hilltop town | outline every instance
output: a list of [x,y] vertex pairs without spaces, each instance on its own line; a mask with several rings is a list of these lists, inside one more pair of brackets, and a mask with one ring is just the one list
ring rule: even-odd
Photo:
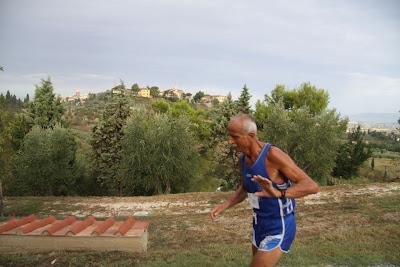
[[[210,108],[214,105],[221,103],[227,99],[227,96],[223,95],[211,95],[207,94],[202,91],[199,91],[194,95],[176,87],[169,88],[165,90],[161,91],[158,87],[154,86],[139,87],[137,84],[134,84],[131,89],[127,89],[123,84],[115,86],[109,91],[113,95],[121,95],[148,99],[157,98],[162,98],[167,99],[173,102],[183,100],[187,100],[195,103],[200,107]],[[65,102],[82,103],[88,100],[93,93],[89,93],[81,94],[80,90],[76,89],[74,95],[68,96],[62,98]]]

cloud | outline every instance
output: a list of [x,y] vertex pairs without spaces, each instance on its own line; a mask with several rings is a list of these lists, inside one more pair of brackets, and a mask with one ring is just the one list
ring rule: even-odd
[[367,96],[384,97],[398,97],[400,100],[400,78],[395,78],[382,75],[377,75],[362,73],[349,73],[347,75],[349,79],[347,87],[351,94],[360,96],[363,95]]
[[338,109],[349,110],[370,108],[359,103],[372,103],[380,109],[388,108],[391,98],[397,97],[400,51],[397,46],[400,42],[400,5],[398,1],[317,1],[311,0],[289,1],[183,1],[179,0],[119,1],[86,1],[72,0],[67,2],[46,0],[32,1],[4,1],[0,13],[0,35],[3,39],[0,43],[0,64],[5,66],[6,71],[0,74],[0,90],[7,88],[26,90],[50,75],[56,89],[65,94],[73,93],[74,88],[96,92],[112,87],[122,79],[126,84],[157,85],[163,88],[176,84],[193,92],[200,89],[221,94],[231,91],[234,96],[239,94],[244,82],[248,85],[254,98],[261,98],[280,82],[292,88],[307,80],[329,90],[333,102]]

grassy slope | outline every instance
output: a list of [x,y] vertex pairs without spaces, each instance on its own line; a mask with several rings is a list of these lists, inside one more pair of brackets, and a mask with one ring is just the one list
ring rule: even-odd
[[[125,266],[246,266],[250,260],[250,212],[245,202],[224,213],[217,222],[213,223],[209,220],[208,212],[211,207],[227,198],[231,193],[189,193],[185,194],[130,198],[7,198],[6,203],[8,211],[17,210],[25,214],[36,212],[42,215],[76,213],[83,215],[82,210],[99,216],[122,215],[107,205],[119,203],[123,205],[152,203],[153,208],[149,208],[151,224],[149,239],[149,250],[147,254],[133,254],[117,252],[105,253],[86,251],[65,252],[59,251],[44,253],[25,252],[4,254],[0,255],[0,265],[12,266]],[[361,185],[343,185],[324,188],[320,196],[300,200],[297,209],[298,235],[291,252],[283,257],[280,266],[368,266],[382,264],[400,265],[400,254],[397,250],[400,246],[400,183]],[[157,207],[157,203],[171,204]],[[56,264],[50,264],[56,258]],[[102,203],[106,205],[99,205],[94,203]]]

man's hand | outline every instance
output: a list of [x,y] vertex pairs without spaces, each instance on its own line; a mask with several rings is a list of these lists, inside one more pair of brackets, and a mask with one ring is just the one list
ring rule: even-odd
[[255,194],[256,196],[265,197],[274,197],[278,198],[281,197],[281,192],[275,188],[274,188],[272,183],[271,180],[265,178],[259,175],[255,175],[254,177],[253,175],[252,181],[254,181],[261,185],[261,186],[263,190],[262,192],[256,192]]
[[213,208],[210,214],[211,219],[214,223],[215,221],[217,216],[221,213],[226,209],[226,207],[225,203],[220,205],[219,205]]

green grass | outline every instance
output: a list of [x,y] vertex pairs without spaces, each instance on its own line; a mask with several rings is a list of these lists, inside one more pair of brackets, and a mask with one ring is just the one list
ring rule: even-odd
[[[400,266],[400,190],[393,190],[382,195],[345,195],[339,203],[332,198],[332,202],[325,204],[306,205],[300,201],[297,210],[298,233],[290,253],[282,257],[279,266],[391,266]],[[151,224],[149,235],[149,251],[143,254],[115,252],[71,251],[73,252],[57,251],[42,253],[29,252],[0,254],[0,266],[139,266],[147,267],[170,266],[247,266],[251,259],[249,214],[248,210],[234,208],[224,214],[225,221],[215,224],[211,223],[207,214],[189,214],[177,215],[153,214],[150,218]],[[26,205],[26,211],[43,211],[49,208],[44,204],[40,206],[38,203],[49,203],[50,199],[21,199],[13,198],[12,206],[17,204],[20,209]],[[325,189],[332,194],[340,190],[351,192],[353,188],[362,189],[362,185],[333,186]],[[227,194],[210,193],[208,197],[212,205],[227,197]],[[53,199],[62,204],[71,202],[69,198]],[[56,206],[57,212],[62,210],[62,206]],[[240,224],[243,230],[236,229]],[[204,227],[199,230],[192,227]],[[50,264],[56,258],[55,265]]]
[[396,160],[399,160],[400,158],[400,153],[397,152],[387,151],[386,150],[382,152],[378,151],[375,151],[372,153],[372,157],[379,158],[398,159]]

